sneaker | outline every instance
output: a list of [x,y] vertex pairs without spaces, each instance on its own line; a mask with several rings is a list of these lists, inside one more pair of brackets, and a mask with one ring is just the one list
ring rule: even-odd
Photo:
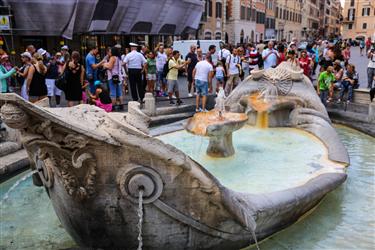
[[177,105],[180,105],[184,103],[179,99],[178,101],[177,99]]
[[170,105],[174,105],[176,103],[172,100],[170,100]]
[[346,103],[349,104],[352,102],[349,100],[348,99]]
[[196,112],[197,113],[202,112],[202,109],[200,108],[195,110]]
[[173,97],[171,98],[176,99],[176,96],[174,95],[171,96]]
[[189,97],[193,97],[193,94],[189,93],[188,96]]
[[337,102],[337,104],[340,104],[341,103],[341,99],[338,99]]
[[203,112],[208,112],[208,110],[206,109],[204,109]]

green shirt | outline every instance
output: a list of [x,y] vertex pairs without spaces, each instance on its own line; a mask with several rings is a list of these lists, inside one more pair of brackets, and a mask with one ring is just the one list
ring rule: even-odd
[[6,70],[4,66],[0,65],[0,93],[6,93],[8,89],[8,84],[6,79],[12,76],[16,71],[14,68],[9,71]]
[[157,60],[153,59],[148,58],[147,61],[147,74],[156,74],[156,61]]
[[321,73],[318,80],[319,86],[319,90],[329,90],[330,85],[336,80],[334,75],[333,73],[329,73],[326,71],[325,71]]

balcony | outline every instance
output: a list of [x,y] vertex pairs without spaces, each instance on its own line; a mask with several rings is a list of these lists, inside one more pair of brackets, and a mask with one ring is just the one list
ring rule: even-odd
[[343,24],[348,23],[354,23],[355,19],[356,18],[350,18],[350,19],[346,17],[342,19],[344,20],[342,22]]

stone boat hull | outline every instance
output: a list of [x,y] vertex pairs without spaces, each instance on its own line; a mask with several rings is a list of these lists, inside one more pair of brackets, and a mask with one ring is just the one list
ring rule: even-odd
[[237,193],[221,185],[217,179],[196,162],[177,149],[143,133],[126,123],[122,114],[108,114],[94,106],[82,105],[67,109],[49,109],[34,105],[13,94],[1,94],[0,100],[2,119],[8,126],[21,130],[22,140],[32,162],[32,166],[37,172],[33,178],[36,184],[44,187],[63,226],[79,246],[108,249],[135,249],[138,245],[138,198],[140,188],[144,192],[142,234],[144,249],[233,249],[245,247],[255,242],[255,235],[258,240],[263,239],[295,222],[308,211],[317,205],[324,196],[345,181],[346,175],[342,167],[335,172],[318,175],[301,186],[279,192],[258,195]]

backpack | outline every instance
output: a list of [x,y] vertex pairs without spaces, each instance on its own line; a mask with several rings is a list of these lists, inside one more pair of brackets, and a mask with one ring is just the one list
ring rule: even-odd
[[170,59],[169,58],[163,67],[163,75],[162,73],[164,79],[165,78],[166,78],[169,72],[170,68],[169,67],[169,63]]

